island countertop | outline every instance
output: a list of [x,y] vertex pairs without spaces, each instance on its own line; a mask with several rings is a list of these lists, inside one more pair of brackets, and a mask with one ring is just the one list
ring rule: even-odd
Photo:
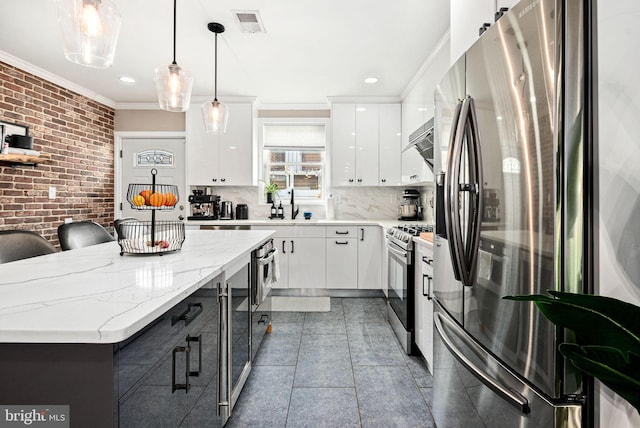
[[258,247],[272,235],[272,231],[241,230],[237,231],[187,231],[182,250],[162,255],[120,256],[120,247],[114,242],[41,256],[0,265],[0,343],[115,343],[125,340],[218,275],[227,267],[249,256],[252,250]]

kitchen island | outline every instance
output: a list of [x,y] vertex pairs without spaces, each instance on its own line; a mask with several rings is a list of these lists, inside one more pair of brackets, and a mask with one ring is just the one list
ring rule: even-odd
[[116,241],[81,249],[57,253],[0,265],[0,400],[0,404],[25,406],[25,412],[35,405],[69,405],[71,427],[97,426],[118,426],[118,346],[143,330],[159,317],[203,287],[215,287],[214,281],[225,281],[225,273],[234,273],[249,263],[251,252],[269,239],[273,231],[187,231],[182,250],[162,255],[133,256],[129,255],[120,256],[120,249]]

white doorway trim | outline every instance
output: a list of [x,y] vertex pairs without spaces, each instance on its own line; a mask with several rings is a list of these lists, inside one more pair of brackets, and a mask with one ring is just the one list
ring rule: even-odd
[[[114,197],[114,220],[118,218],[119,210],[119,201],[123,201],[122,190],[122,159],[120,155],[122,148],[123,139],[141,139],[156,138],[160,139],[171,138],[186,138],[186,132],[182,131],[121,131],[114,133],[114,189],[113,193]],[[186,182],[186,164],[185,166],[185,184]],[[186,189],[180,189],[180,193],[186,191]]]

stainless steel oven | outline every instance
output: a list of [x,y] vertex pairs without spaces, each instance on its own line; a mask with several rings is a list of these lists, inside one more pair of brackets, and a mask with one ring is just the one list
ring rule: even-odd
[[388,276],[387,280],[388,294],[388,306],[387,310],[389,322],[406,353],[413,354],[416,349],[414,334],[415,329],[414,316],[415,312],[414,281],[414,272],[415,266],[413,237],[422,232],[433,232],[433,227],[429,225],[413,224],[399,226],[387,229],[386,234],[386,246],[388,257]]
[[278,249],[273,245],[273,240],[269,240],[261,247],[252,252],[251,267],[251,323],[252,327],[251,332],[251,362],[255,359],[256,354],[267,332],[269,331],[271,322],[271,304],[270,297],[273,281],[274,283],[274,271],[276,264],[276,256]]
[[414,309],[412,301],[414,268],[413,263],[413,249],[403,248],[395,243],[387,236],[386,242],[388,254],[388,313],[389,321],[404,350],[409,354],[412,352],[414,325],[413,321],[414,317]]
[[274,259],[278,249],[273,245],[273,240],[269,240],[264,245],[257,249],[252,253],[251,266],[251,274],[252,304],[257,305],[261,305],[270,293],[272,287],[275,264]]

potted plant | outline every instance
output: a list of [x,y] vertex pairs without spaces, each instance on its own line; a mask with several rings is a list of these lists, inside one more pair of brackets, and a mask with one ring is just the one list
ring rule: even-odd
[[640,307],[612,298],[601,296],[559,292],[549,290],[549,295],[522,295],[506,296],[502,299],[522,301],[533,301],[544,316],[556,325],[573,331],[576,343],[563,343],[559,345],[559,352],[581,371],[598,379],[630,403],[640,413]]
[[278,183],[272,182],[267,183],[262,180],[261,181],[265,182],[264,189],[266,196],[267,203],[273,203],[274,199],[272,198],[279,189]]

